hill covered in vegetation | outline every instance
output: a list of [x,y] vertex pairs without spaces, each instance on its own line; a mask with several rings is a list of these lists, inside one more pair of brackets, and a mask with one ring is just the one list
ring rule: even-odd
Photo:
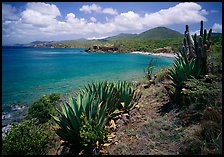
[[[140,51],[151,52],[155,49],[167,47],[170,46],[174,53],[178,51],[180,47],[180,43],[182,42],[183,34],[180,33],[174,30],[164,27],[157,27],[146,31],[139,34],[128,34],[122,33],[115,36],[108,37],[103,39],[96,39],[88,40],[83,38],[74,40],[52,41],[36,41],[25,45],[23,46],[40,47],[62,48],[86,48],[86,49],[90,48],[94,46],[98,46],[109,47],[113,46],[116,51],[119,52],[125,52]],[[213,43],[211,44],[215,44],[221,41],[222,37],[222,33],[212,33],[212,39]]]

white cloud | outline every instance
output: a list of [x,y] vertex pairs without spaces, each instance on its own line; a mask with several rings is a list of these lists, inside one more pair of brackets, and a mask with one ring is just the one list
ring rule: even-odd
[[15,7],[13,7],[10,5],[4,4],[3,2],[2,7],[2,18],[3,22],[5,20],[18,20],[19,17],[16,15],[16,11],[17,11]]
[[[137,13],[133,11],[124,12],[118,14],[117,11],[111,8],[103,8],[95,4],[82,6],[79,10],[88,13],[92,13],[94,12],[115,15],[111,17],[104,17],[106,18],[105,22],[101,22],[96,20],[96,18],[91,16],[90,18],[86,19],[78,17],[73,13],[69,13],[65,16],[63,20],[58,20],[57,17],[61,15],[60,11],[55,4],[39,3],[33,3],[27,3],[25,10],[18,14],[14,14],[16,13],[16,9],[9,5],[3,5],[4,18],[9,20],[2,21],[3,27],[3,39],[8,41],[13,40],[21,41],[21,39],[26,40],[38,40],[48,38],[58,37],[64,36],[62,39],[66,36],[74,37],[74,35],[81,37],[96,37],[107,36],[121,32],[139,32],[143,29],[147,29],[163,25],[167,26],[173,24],[185,24],[198,23],[200,20],[207,21],[206,17],[207,11],[201,8],[201,6],[196,3],[179,3],[178,5],[152,13],[147,13],[143,15]],[[8,17],[11,13],[17,17],[14,21]],[[216,29],[220,29],[217,24],[213,26]]]
[[38,12],[43,15],[52,16],[54,17],[59,16],[61,15],[59,10],[56,5],[52,4],[42,3],[44,2],[39,2],[35,3],[31,2],[32,3],[27,3],[27,9],[32,10]]
[[59,16],[61,16],[59,9],[53,4],[52,5],[44,3],[38,2],[36,3],[27,3],[26,8],[26,10],[21,13],[21,17],[24,23],[31,24],[39,26],[45,26],[57,23],[56,17]]
[[86,38],[89,40],[98,39],[103,39],[109,37],[107,36],[94,37],[96,36],[90,38]]
[[117,15],[118,13],[115,9],[111,8],[106,8],[102,10],[102,13],[114,15]]
[[205,21],[207,21],[207,19],[203,16],[207,14],[207,11],[201,8],[201,6],[196,3],[190,2],[191,3],[186,2],[184,3],[180,3],[173,7],[171,7],[167,9],[163,9],[157,12],[149,14],[145,14],[144,18],[143,19],[143,23],[148,26],[154,27],[160,25],[180,24],[184,23],[185,24],[195,23],[202,20]]
[[101,7],[95,4],[91,4],[93,5],[86,5],[82,6],[79,10],[85,12],[86,13],[90,13],[95,12],[100,13],[102,9]]
[[222,24],[219,24],[215,23],[212,27],[213,32],[223,33],[222,32]]
[[83,5],[79,10],[84,12],[86,13],[90,13],[94,12],[98,13],[102,13],[114,15],[117,15],[118,13],[115,9],[111,8],[103,8],[98,5],[94,4],[90,5]]
[[192,35],[194,35],[196,33],[198,35],[200,35],[200,30],[197,30],[192,32],[191,30],[190,33]]
[[92,22],[96,22],[97,21],[95,17],[91,17],[90,19]]

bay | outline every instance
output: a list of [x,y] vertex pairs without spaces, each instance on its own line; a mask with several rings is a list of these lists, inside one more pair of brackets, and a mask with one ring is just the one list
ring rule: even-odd
[[168,66],[173,62],[173,58],[163,57],[148,55],[125,53],[86,53],[83,48],[36,48],[2,47],[2,97],[3,111],[6,111],[9,106],[13,104],[30,104],[42,96],[42,95],[54,92],[64,95],[68,94],[82,87],[88,83],[93,82],[107,80],[123,80],[132,81],[140,79],[144,77],[144,71],[150,59],[154,59],[156,70],[158,70],[162,67]]

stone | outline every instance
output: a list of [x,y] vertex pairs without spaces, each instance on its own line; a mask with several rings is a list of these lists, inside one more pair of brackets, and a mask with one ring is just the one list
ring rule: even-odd
[[144,84],[141,86],[145,89],[149,88],[150,86],[150,84]]

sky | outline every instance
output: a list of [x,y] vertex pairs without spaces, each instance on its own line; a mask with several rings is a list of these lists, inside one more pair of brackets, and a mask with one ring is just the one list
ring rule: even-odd
[[200,21],[204,20],[204,28],[208,29],[212,28],[214,32],[218,32],[222,33],[222,2],[2,2],[2,45],[21,44],[27,43],[38,40],[41,41],[51,41],[70,40],[82,38],[91,39],[99,39],[116,35],[120,33],[140,33],[159,26],[163,26],[177,31],[184,34],[186,24],[188,24],[191,32],[194,33],[198,33],[200,28]]

